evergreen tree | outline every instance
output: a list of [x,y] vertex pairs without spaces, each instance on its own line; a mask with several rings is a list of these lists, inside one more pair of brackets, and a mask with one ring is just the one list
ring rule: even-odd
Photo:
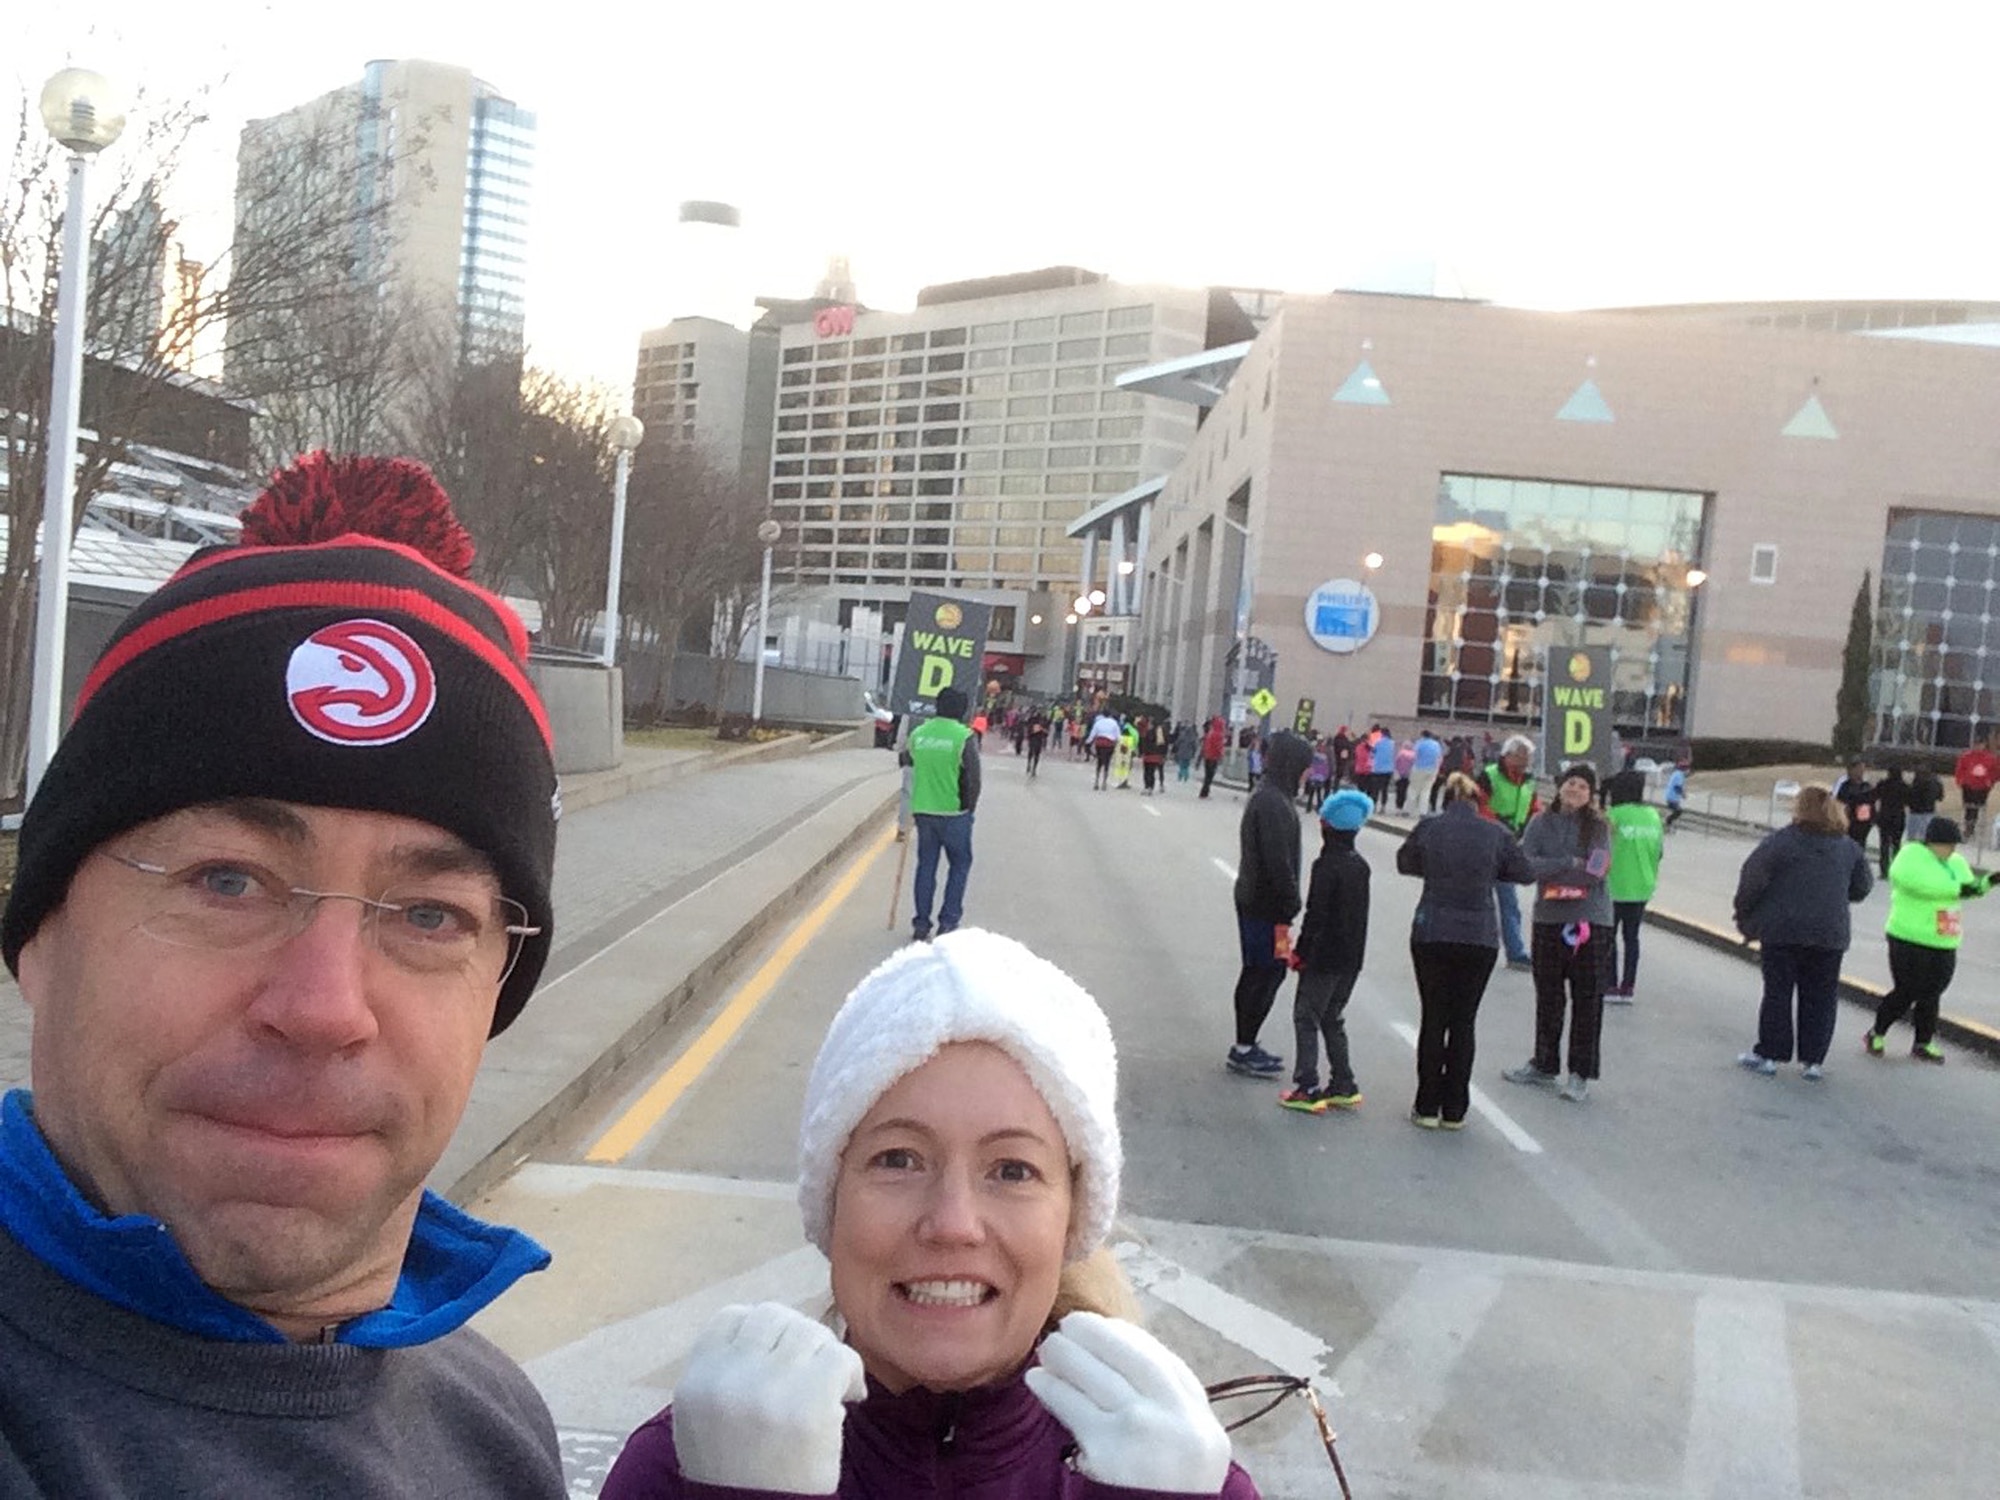
[[1870,575],[1866,570],[1853,605],[1843,656],[1842,672],[1836,698],[1836,715],[1831,740],[1838,759],[1844,763],[1860,755],[1867,734],[1871,712],[1869,685],[1873,633]]

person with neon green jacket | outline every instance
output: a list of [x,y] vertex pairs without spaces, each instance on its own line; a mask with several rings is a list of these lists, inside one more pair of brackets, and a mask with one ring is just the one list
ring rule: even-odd
[[1957,824],[1947,817],[1932,817],[1921,843],[1905,844],[1889,867],[1891,898],[1886,930],[1892,987],[1879,1006],[1873,1027],[1863,1041],[1869,1056],[1884,1057],[1888,1029],[1908,1012],[1916,1033],[1911,1055],[1919,1060],[1941,1065],[1946,1057],[1935,1037],[1940,1001],[1955,972],[1956,953],[1962,939],[1962,902],[1987,894],[1993,877],[1974,872],[1958,850],[1962,838]]
[[1639,777],[1636,785],[1615,775],[1606,781],[1609,805],[1605,814],[1611,826],[1611,865],[1605,882],[1613,903],[1614,917],[1607,973],[1612,977],[1603,994],[1607,1003],[1629,1004],[1633,998],[1640,953],[1640,932],[1647,903],[1655,892],[1664,842],[1662,821],[1658,810],[1643,801],[1644,779]]

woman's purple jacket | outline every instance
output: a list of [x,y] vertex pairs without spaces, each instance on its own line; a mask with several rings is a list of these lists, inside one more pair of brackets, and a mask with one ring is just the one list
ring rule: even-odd
[[[1037,1399],[1018,1374],[1000,1384],[962,1393],[936,1393],[920,1387],[894,1396],[870,1378],[867,1399],[851,1407],[844,1423],[840,1500],[912,1500],[948,1496],[958,1500],[1141,1500],[1156,1493],[1102,1484],[1071,1469],[1065,1459],[1072,1442],[1069,1434]],[[735,1500],[766,1493],[707,1485],[682,1477],[674,1448],[670,1407],[639,1428],[629,1439],[601,1492],[601,1500]],[[1258,1491],[1244,1470],[1232,1463],[1219,1500],[1258,1500]]]

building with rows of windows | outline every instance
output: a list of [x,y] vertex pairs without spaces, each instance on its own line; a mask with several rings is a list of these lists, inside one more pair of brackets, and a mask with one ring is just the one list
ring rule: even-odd
[[1050,693],[1066,689],[1077,644],[1064,618],[1083,583],[1084,547],[1068,534],[1069,523],[1102,501],[1175,464],[1195,434],[1197,414],[1187,406],[1119,388],[1121,374],[1256,331],[1242,297],[1210,290],[1129,286],[1071,267],[929,288],[906,313],[831,306],[781,329],[770,472],[771,513],[785,529],[776,558],[777,577],[792,588],[786,607],[844,625],[862,608],[895,626],[912,589],[943,589],[994,604],[989,670]]

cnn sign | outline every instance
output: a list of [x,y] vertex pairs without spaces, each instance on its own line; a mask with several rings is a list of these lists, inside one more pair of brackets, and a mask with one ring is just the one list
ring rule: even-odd
[[815,316],[814,325],[816,336],[822,339],[852,334],[856,310],[851,304],[821,308]]

